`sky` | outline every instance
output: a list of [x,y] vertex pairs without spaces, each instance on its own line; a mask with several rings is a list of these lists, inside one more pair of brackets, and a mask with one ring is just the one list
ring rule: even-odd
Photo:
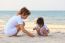
[[0,0],[0,10],[12,10],[17,11],[15,10],[20,10],[20,8],[24,7],[24,6],[31,10],[63,10],[64,12],[65,8],[65,0]]

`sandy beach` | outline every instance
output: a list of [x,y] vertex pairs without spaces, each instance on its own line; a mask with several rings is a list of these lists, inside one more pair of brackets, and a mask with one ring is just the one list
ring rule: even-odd
[[[65,0],[0,0],[0,43],[65,43]],[[38,21],[37,24],[41,24],[43,24],[39,26],[39,28],[42,28],[38,30],[41,30],[39,31],[41,34],[42,35],[43,29],[44,31],[43,35],[47,34],[46,35],[46,36],[40,36],[38,35],[35,29],[36,28],[38,28],[38,25],[36,27],[36,21]],[[28,34],[24,34],[28,31],[29,32],[33,34],[35,36],[33,37],[27,36],[30,34],[26,35]],[[48,30],[46,33],[45,29],[47,29],[46,26],[46,24],[49,30],[49,32],[48,37],[47,35]],[[17,31],[22,30],[25,32],[20,31],[17,35],[17,36],[15,36],[16,34],[14,34],[14,33],[19,32]],[[5,36],[4,32],[4,26],[6,30],[5,29],[5,33],[7,33]],[[14,36],[10,37],[12,36],[10,35],[13,35],[13,33],[14,35]],[[25,25],[25,27],[22,26]],[[18,25],[21,24],[23,25]],[[41,26],[44,25],[43,27]],[[6,28],[5,26],[6,24]],[[20,29],[21,27],[22,29]],[[23,29],[24,27],[25,29]],[[26,31],[24,30],[28,30]],[[9,36],[6,36],[7,35]]]
[[35,23],[33,22],[26,22],[26,26],[25,27],[28,31],[32,32],[35,36],[36,37],[30,37],[25,34],[20,32],[17,37],[8,37],[4,35],[3,30],[4,25],[5,27],[6,21],[5,23],[2,19],[0,22],[0,42],[3,43],[65,43],[65,25],[58,25],[54,24],[56,25],[51,24],[47,24],[48,27],[50,31],[49,36],[45,37],[41,36],[39,36],[35,33],[37,32],[32,30],[35,25]]

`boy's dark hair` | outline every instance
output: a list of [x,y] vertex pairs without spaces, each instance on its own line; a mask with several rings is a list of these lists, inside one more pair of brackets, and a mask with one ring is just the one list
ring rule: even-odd
[[45,25],[44,24],[44,19],[41,17],[40,16],[37,20],[37,24],[41,26]]
[[25,7],[23,7],[19,12],[20,15],[24,13],[24,15],[30,15],[30,11]]

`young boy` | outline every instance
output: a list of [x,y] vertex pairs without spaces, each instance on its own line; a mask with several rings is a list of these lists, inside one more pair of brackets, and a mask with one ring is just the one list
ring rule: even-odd
[[21,31],[25,33],[29,36],[33,37],[34,35],[26,30],[25,31],[24,25],[25,27],[25,24],[23,20],[23,19],[27,19],[27,18],[30,14],[30,12],[27,8],[23,7],[18,13],[15,17],[14,15],[9,21],[8,19],[8,23],[5,25],[4,30],[5,35],[10,36],[16,36],[17,35],[19,31]]
[[49,30],[45,24],[44,23],[44,19],[41,17],[40,16],[37,20],[37,24],[35,28],[32,30],[36,30],[38,34],[39,35],[44,36],[48,36]]

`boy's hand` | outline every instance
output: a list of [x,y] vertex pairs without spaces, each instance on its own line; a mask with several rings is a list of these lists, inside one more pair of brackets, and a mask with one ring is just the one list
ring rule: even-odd
[[25,30],[24,33],[26,33],[28,36],[33,37],[35,36],[31,33]]
[[22,31],[23,32],[27,34],[28,36],[33,37],[34,37],[34,35],[26,30],[25,29],[23,25],[20,25],[20,27]]
[[28,36],[33,37],[35,36],[31,33],[29,32],[28,32]]

